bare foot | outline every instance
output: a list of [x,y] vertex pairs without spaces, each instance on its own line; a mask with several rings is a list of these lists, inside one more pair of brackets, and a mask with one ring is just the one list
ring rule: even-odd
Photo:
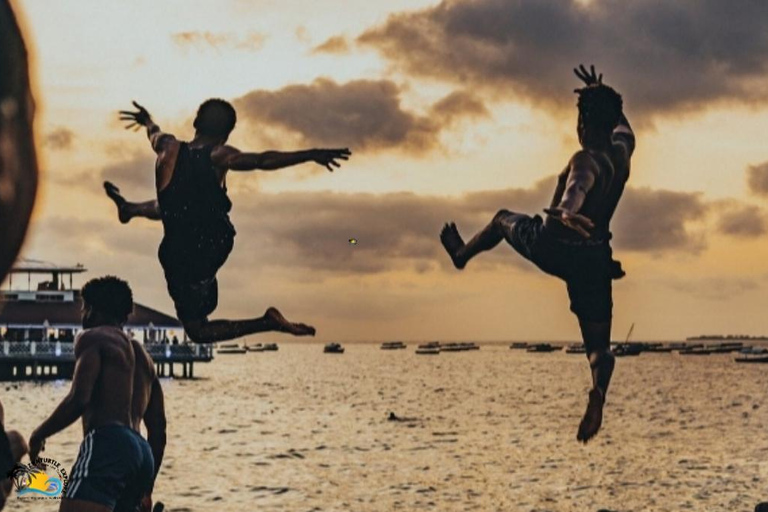
[[315,328],[301,323],[293,323],[284,318],[282,314],[275,307],[269,307],[264,316],[267,320],[273,323],[276,331],[289,333],[298,336],[315,336]]
[[586,444],[590,439],[596,435],[600,428],[602,423],[603,407],[605,399],[602,390],[595,388],[589,392],[589,402],[583,418],[582,418],[577,435],[577,440]]
[[103,184],[105,191],[109,198],[114,201],[118,209],[118,216],[121,223],[126,224],[131,220],[131,217],[128,213],[125,207],[126,201],[124,197],[119,192],[119,188],[109,181],[105,181]]
[[455,223],[445,224],[445,225],[441,232],[440,237],[442,243],[446,251],[452,259],[454,266],[458,269],[462,269],[465,267],[466,263],[458,254],[465,245],[459,233]]

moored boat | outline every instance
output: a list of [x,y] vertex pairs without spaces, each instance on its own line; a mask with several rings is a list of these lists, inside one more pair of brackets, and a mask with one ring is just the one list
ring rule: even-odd
[[336,343],[330,343],[325,345],[324,349],[324,353],[326,353],[343,354],[345,350],[340,344]]

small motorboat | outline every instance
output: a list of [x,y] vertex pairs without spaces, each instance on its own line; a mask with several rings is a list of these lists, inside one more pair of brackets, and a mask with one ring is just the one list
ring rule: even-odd
[[393,342],[383,342],[380,348],[383,350],[393,350],[404,349],[408,346],[407,345],[400,341],[397,341]]
[[218,345],[216,353],[219,354],[244,354],[248,351],[246,349],[235,343],[226,343]]
[[279,349],[278,345],[275,343],[268,343],[263,345],[263,351],[278,351]]
[[264,346],[260,343],[258,343],[254,345],[246,345],[245,347],[247,351],[252,352],[263,352],[264,350]]
[[345,350],[339,343],[330,343],[325,345],[324,349],[324,353],[341,354],[343,354]]
[[544,343],[529,345],[526,351],[532,353],[547,353],[556,351],[561,349],[550,344]]
[[643,351],[643,345],[636,343],[621,343],[615,345],[612,349],[612,353],[617,357],[639,356]]
[[737,363],[768,363],[768,355],[760,355],[754,354],[756,355],[745,355],[737,357],[733,360]]
[[583,343],[575,343],[567,346],[565,350],[566,354],[586,354],[586,349]]
[[441,347],[439,342],[430,342],[430,343],[419,345],[414,353],[421,355],[438,355],[441,351]]

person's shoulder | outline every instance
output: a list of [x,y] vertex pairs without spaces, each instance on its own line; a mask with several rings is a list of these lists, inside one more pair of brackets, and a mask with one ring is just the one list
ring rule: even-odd
[[91,328],[83,330],[76,336],[74,344],[75,354],[77,355],[88,349],[97,348],[104,345],[108,339],[102,328],[96,328]]
[[573,154],[569,162],[569,167],[574,168],[589,169],[599,173],[600,168],[593,151],[582,148]]
[[212,148],[211,153],[211,159],[216,165],[224,166],[229,158],[240,153],[241,151],[235,147],[230,145],[222,144],[216,146]]

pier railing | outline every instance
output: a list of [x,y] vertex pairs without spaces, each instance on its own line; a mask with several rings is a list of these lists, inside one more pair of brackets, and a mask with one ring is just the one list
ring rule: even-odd
[[[73,376],[75,360],[73,343],[32,341],[20,342],[3,341],[0,345],[0,381],[15,380],[67,379]],[[180,364],[182,368],[181,377],[192,377],[194,373],[193,366],[195,362],[210,362],[213,358],[213,346],[196,344],[147,344],[145,348],[153,360],[160,376],[174,376],[174,364]]]

